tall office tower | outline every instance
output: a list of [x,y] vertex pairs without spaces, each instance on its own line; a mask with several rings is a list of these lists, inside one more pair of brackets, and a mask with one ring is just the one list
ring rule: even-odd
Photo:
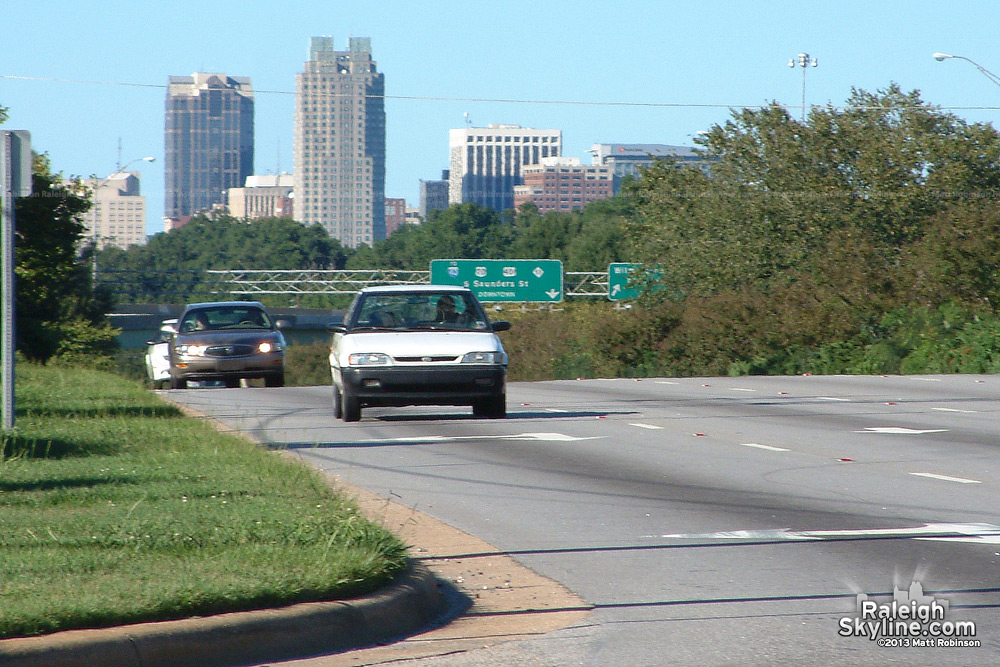
[[436,210],[444,210],[448,208],[449,204],[448,187],[449,189],[449,170],[443,170],[441,180],[433,181],[420,180],[419,185],[419,216],[426,221],[431,211]]
[[562,148],[562,135],[560,130],[540,130],[505,124],[491,124],[484,128],[451,129],[449,138],[450,156],[449,204],[472,202],[499,212],[514,207],[514,186],[523,184],[521,169],[524,165],[538,164],[543,157],[560,157]]
[[142,245],[146,243],[146,198],[140,195],[140,174],[136,172],[116,172],[103,179],[85,179],[80,183],[93,191],[93,207],[83,215],[82,220],[87,230],[85,240],[92,240],[99,249],[111,245],[124,248],[134,245]]
[[183,219],[225,203],[225,195],[228,188],[241,187],[253,171],[254,147],[254,100],[250,79],[246,77],[230,77],[224,74],[196,73],[190,76],[170,76],[166,102],[165,127],[165,217],[174,220]]
[[347,51],[335,51],[332,37],[312,37],[310,43],[309,54],[302,73],[296,75],[296,97],[294,133],[295,219],[307,225],[321,224],[334,239],[351,248],[385,238],[385,140],[384,79],[371,57],[370,38],[350,38]]

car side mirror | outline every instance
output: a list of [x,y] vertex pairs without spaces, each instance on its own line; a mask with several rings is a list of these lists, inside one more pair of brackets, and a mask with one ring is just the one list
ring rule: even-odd
[[511,323],[508,321],[496,321],[492,323],[492,330],[495,332],[501,332],[509,330],[511,327]]
[[279,329],[291,328],[291,322],[286,319],[277,319],[275,322],[275,328]]
[[347,333],[347,327],[342,323],[329,323],[327,326],[328,331],[332,333]]

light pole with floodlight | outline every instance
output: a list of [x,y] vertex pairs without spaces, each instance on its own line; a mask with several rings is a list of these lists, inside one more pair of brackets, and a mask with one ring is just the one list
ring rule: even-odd
[[789,68],[793,68],[797,65],[802,68],[802,111],[801,113],[802,121],[804,124],[806,109],[806,67],[818,67],[818,60],[812,57],[807,53],[799,53],[796,58],[791,58],[788,63]]

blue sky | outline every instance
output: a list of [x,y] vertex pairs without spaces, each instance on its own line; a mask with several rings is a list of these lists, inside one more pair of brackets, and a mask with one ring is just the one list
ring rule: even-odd
[[294,77],[303,67],[310,35],[331,35],[339,51],[349,37],[371,37],[373,53],[387,84],[387,195],[418,204],[418,181],[438,179],[448,160],[448,129],[462,127],[467,112],[474,126],[503,122],[563,131],[564,154],[588,161],[592,143],[659,143],[690,145],[693,134],[727,120],[731,108],[779,102],[800,111],[803,70],[787,67],[788,60],[805,51],[820,62],[805,72],[807,104],[843,104],[853,87],[875,92],[894,82],[971,122],[1000,122],[1000,88],[965,60],[935,61],[930,54],[940,51],[967,57],[1000,74],[996,29],[1000,22],[1000,2],[989,0],[788,2],[676,1],[507,0],[490,4],[449,0],[347,2],[287,0],[280,2],[189,0],[91,3],[43,0],[21,1],[4,10],[4,37],[0,45],[0,104],[11,111],[5,129],[28,129],[36,150],[49,153],[54,169],[68,175],[106,175],[115,169],[120,139],[123,163],[152,154],[158,162],[137,164],[148,203],[147,232],[163,231],[163,109],[167,77],[205,70],[250,77],[256,92],[256,173],[292,172]]

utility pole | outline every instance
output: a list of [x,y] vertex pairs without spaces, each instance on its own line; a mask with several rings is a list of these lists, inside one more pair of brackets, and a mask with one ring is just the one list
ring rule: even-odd
[[15,225],[14,198],[31,195],[32,156],[30,145],[30,133],[26,131],[0,131],[0,195],[2,199],[2,209],[0,209],[2,245],[2,259],[0,263],[0,276],[2,283],[0,294],[0,312],[2,332],[0,343],[0,375],[2,379],[2,429],[11,430],[14,425],[14,383],[15,309],[14,235]]

